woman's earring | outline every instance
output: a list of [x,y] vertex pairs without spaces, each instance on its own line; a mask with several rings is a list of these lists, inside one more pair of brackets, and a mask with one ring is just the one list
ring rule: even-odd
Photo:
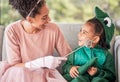
[[26,18],[29,23],[31,24],[32,23],[32,19],[29,17]]
[[30,19],[29,21],[30,25],[32,22]]

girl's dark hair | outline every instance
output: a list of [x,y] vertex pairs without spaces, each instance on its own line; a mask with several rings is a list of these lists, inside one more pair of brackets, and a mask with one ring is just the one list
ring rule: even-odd
[[94,17],[94,18],[91,19],[86,22],[88,22],[92,24],[93,24],[95,30],[95,34],[100,36],[100,40],[98,44],[104,49],[109,49],[109,45],[106,44],[106,41],[105,32],[103,28],[104,28],[102,24],[99,20]]
[[39,1],[37,0],[9,0],[9,4],[13,6],[12,7],[16,9],[17,11],[18,9],[18,11],[22,16],[24,18],[28,17],[27,16],[35,5],[37,4],[38,5],[36,6],[30,15],[31,17],[35,17],[36,14],[40,14],[39,9],[41,9],[44,4],[45,4],[45,0],[41,0],[38,4],[36,3]]

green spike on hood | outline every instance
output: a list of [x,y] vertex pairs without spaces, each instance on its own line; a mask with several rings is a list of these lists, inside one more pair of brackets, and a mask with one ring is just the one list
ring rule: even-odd
[[95,6],[95,11],[97,19],[98,18],[102,18],[109,17],[107,13],[103,12],[100,8],[96,7]]
[[110,41],[111,41],[114,34],[114,28],[115,28],[114,24],[113,24],[111,19],[110,19],[108,14],[100,9],[99,7],[95,7],[95,16],[102,24],[104,28],[106,38],[106,42],[109,46],[110,49]]

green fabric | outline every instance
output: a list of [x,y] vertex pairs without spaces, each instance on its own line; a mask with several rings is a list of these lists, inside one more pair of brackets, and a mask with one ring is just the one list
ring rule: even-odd
[[[69,82],[78,82],[82,80],[80,79],[84,79],[80,77],[82,76],[87,77],[90,79],[88,80],[93,80],[92,82],[102,82],[101,81],[99,81],[100,80],[102,80],[102,81],[103,82],[114,82],[115,80],[115,68],[114,63],[113,56],[107,51],[102,50],[99,46],[96,46],[96,47],[92,49],[88,49],[92,51],[92,53],[90,54],[87,53],[91,53],[87,50],[88,48],[85,49],[85,47],[83,47],[79,50],[70,55],[69,55],[68,59],[65,63],[62,68],[63,70],[63,77]],[[79,73],[79,77],[77,78],[72,78],[69,73],[69,72],[72,67],[73,66],[80,66],[80,68],[78,68]],[[96,74],[94,76],[90,76],[87,72],[87,70],[91,65],[94,66],[96,66],[98,70]],[[104,58],[105,55],[105,60],[104,62],[102,61],[104,63],[100,63],[100,61]],[[76,57],[76,55],[79,55],[81,52],[81,54],[77,59]],[[77,62],[78,62],[78,59],[80,63],[76,63],[75,63],[76,61],[77,60]],[[100,79],[98,80],[98,79],[94,79],[97,77]],[[86,82],[91,82],[91,81],[86,80],[88,81]],[[79,54],[76,54],[77,53],[79,52]],[[99,55],[96,54],[100,53],[99,54]],[[102,55],[103,55],[104,55],[103,58]],[[85,57],[85,59],[83,58],[84,57]],[[101,56],[100,55],[101,52]],[[98,62],[95,62],[96,61]],[[83,55],[83,57],[82,56]]]
[[68,62],[70,61],[66,62],[69,63],[69,67],[68,65],[67,68],[66,72],[69,72],[70,68],[74,65],[73,64],[77,66],[81,66],[79,70],[80,70],[80,74],[84,74],[89,67],[95,63],[93,62],[97,63],[93,66],[97,65],[95,66],[98,66],[100,68],[102,68],[104,63],[106,59],[105,52],[98,46],[94,47],[96,48],[90,48],[85,46],[81,48],[74,53],[70,55],[71,56],[67,59],[71,61],[72,59],[72,62]]
[[[87,61],[92,59],[93,57],[97,57],[98,58],[97,61],[99,65],[97,65],[101,68],[106,59],[105,52],[100,48],[101,47],[97,45],[97,46],[94,47],[96,48],[90,48],[85,46],[80,49],[79,50],[75,52],[75,59],[74,64],[76,65],[80,65],[80,66],[84,65]],[[83,56],[83,54],[84,54],[84,55]],[[79,58],[80,58],[80,59],[79,60]]]
[[88,68],[94,65],[97,61],[97,57],[95,57],[93,58],[85,64],[81,66],[78,68],[79,74],[84,74],[87,70]]
[[89,77],[80,75],[79,77],[75,78],[71,81],[67,81],[70,82],[90,82],[90,81]]
[[115,27],[113,23],[112,22],[112,21],[107,13],[101,10],[100,8],[96,7],[95,8],[95,17],[100,21],[104,28],[106,38],[106,42],[109,46],[110,49],[110,42],[114,34],[114,29]]

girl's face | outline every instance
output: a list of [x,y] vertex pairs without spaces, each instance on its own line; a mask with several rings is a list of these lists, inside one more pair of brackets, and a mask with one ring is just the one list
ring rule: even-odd
[[84,46],[88,40],[94,40],[95,34],[93,25],[90,23],[85,23],[81,29],[78,35],[78,45],[80,46]]
[[44,24],[47,24],[50,20],[49,14],[49,10],[47,6],[46,5],[46,4],[39,10],[40,14],[38,14],[33,18],[31,18],[31,22],[32,20],[31,24],[32,26],[38,29],[40,29],[46,25]]

